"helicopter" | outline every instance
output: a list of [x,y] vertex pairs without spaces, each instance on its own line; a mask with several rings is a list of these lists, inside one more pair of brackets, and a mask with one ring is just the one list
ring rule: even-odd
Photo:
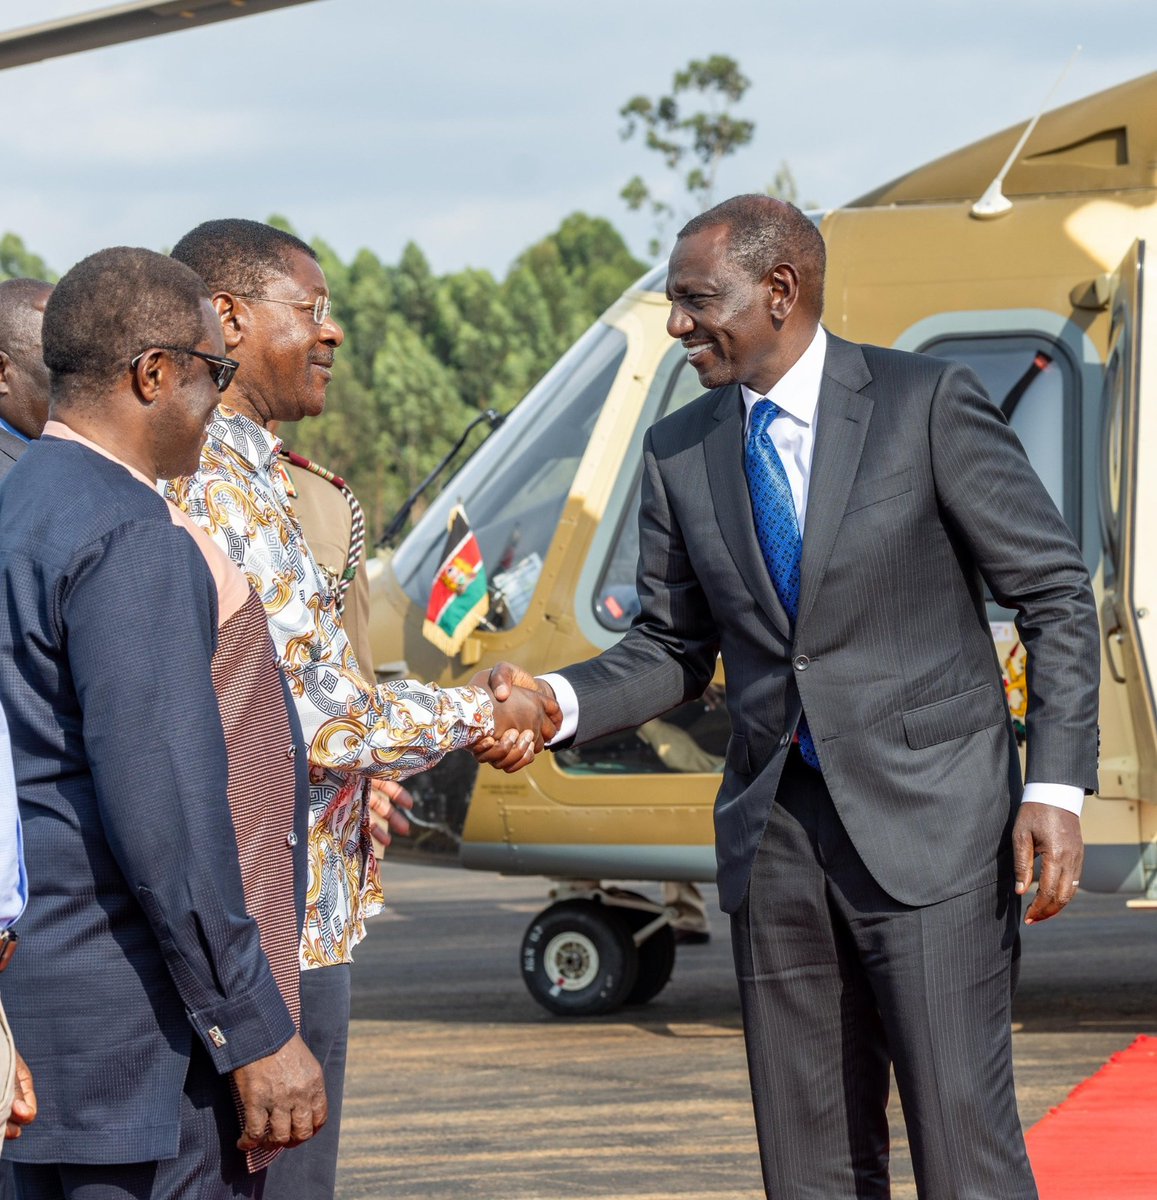
[[[1001,407],[1074,534],[1093,579],[1102,625],[1100,791],[1085,802],[1083,888],[1138,897],[1133,904],[1157,906],[1157,461],[1157,354],[1157,318],[1143,302],[1147,246],[1157,245],[1157,72],[1044,113],[1028,128],[1012,127],[922,166],[837,209],[813,215],[829,248],[824,326],[842,337],[966,362]],[[379,678],[414,675],[448,686],[465,683],[481,664],[511,659],[538,673],[597,654],[620,638],[638,607],[634,583],[644,430],[702,392],[680,346],[666,334],[665,263],[648,272],[602,315],[453,476],[398,547],[371,560],[371,639]],[[566,896],[532,919],[519,955],[522,975],[533,997],[555,1014],[588,1015],[651,999],[667,984],[676,958],[670,909],[606,880],[709,881],[714,879],[712,809],[728,738],[721,670],[704,698],[633,730],[539,758],[516,776],[479,768],[461,751],[411,781],[419,827],[412,853],[452,858],[465,868],[567,880]],[[423,619],[453,509],[463,505],[486,565],[490,591],[487,617],[451,659],[422,636]],[[1012,616],[990,599],[988,616],[1015,728],[1023,732],[1026,658]]]
[[[1157,655],[1157,470],[1157,437],[1148,427],[1157,378],[1144,291],[1146,250],[1157,238],[1157,72],[1087,97],[942,157],[833,210],[813,214],[828,245],[825,326],[842,337],[962,360],[976,371],[1009,420],[1081,546],[1102,614],[1101,787],[1084,805],[1084,889],[1134,896],[1130,906],[1157,908],[1157,705],[1150,665]],[[447,685],[465,682],[480,663],[510,659],[539,672],[598,653],[623,635],[637,607],[634,584],[643,431],[700,392],[699,383],[666,333],[665,265],[658,265],[629,288],[506,418],[487,412],[492,435],[446,485],[398,548],[370,560],[372,665],[380,679],[414,674]],[[729,734],[721,670],[703,698],[634,730],[541,758],[518,776],[478,770],[470,755],[458,752],[412,782],[418,832],[410,852],[475,869],[562,879],[567,897],[535,916],[523,940],[520,971],[532,995],[550,1011],[584,1016],[651,999],[663,989],[675,964],[671,909],[604,880],[711,881],[715,870],[711,811]],[[178,7],[137,1],[0,34],[0,69],[310,2],[306,0],[189,0]],[[451,510],[461,503],[468,513],[490,576],[489,612],[452,658],[423,637],[423,621]],[[1014,725],[1024,727],[1026,658],[1011,617],[989,600],[989,619]]]

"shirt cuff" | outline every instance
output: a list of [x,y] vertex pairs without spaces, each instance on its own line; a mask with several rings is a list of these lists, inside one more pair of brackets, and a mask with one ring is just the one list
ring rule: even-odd
[[1080,816],[1082,810],[1085,794],[1083,789],[1075,786],[1040,782],[1028,782],[1025,787],[1021,803],[1040,803],[1060,808]]
[[207,1009],[188,1013],[191,1024],[207,1049],[218,1074],[223,1074],[275,1053],[298,1031],[271,973],[268,968],[253,990],[248,994],[225,1000]]
[[571,684],[560,674],[549,673],[537,677],[548,684],[554,692],[558,704],[562,712],[562,720],[561,725],[555,737],[545,744],[549,747],[560,744],[574,737],[576,732],[579,712],[577,697]]

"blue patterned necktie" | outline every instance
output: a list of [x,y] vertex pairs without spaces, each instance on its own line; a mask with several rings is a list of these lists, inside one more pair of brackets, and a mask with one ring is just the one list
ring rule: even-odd
[[[800,595],[802,543],[791,487],[784,467],[770,435],[770,424],[780,410],[774,403],[765,398],[756,402],[751,411],[750,426],[745,448],[745,469],[759,544],[774,588],[793,626],[797,619]],[[820,764],[805,716],[801,716],[797,731],[799,747],[803,760],[818,771]]]

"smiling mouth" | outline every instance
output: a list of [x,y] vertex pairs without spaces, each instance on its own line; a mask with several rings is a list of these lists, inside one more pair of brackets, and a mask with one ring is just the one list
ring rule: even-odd
[[709,342],[690,343],[684,342],[683,345],[687,353],[686,357],[688,362],[693,364],[707,352],[712,349],[713,343]]

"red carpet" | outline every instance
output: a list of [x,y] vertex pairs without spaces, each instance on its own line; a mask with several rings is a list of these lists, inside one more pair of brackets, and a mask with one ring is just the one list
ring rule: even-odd
[[1027,1145],[1042,1200],[1157,1200],[1157,1037],[1140,1037],[1125,1050],[1113,1056],[1098,1072],[1077,1086],[1068,1098],[1027,1132]]

